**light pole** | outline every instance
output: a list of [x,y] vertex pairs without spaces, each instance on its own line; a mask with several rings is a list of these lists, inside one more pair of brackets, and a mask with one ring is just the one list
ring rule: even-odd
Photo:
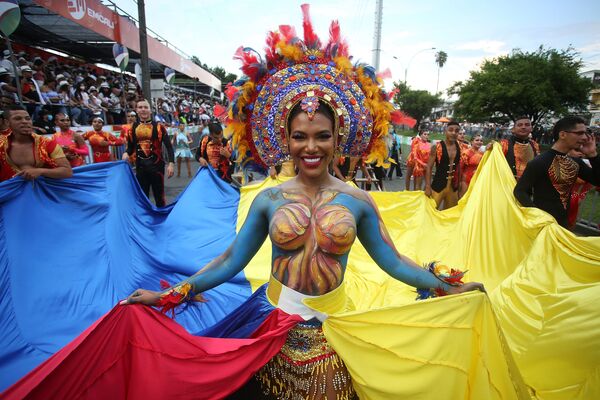
[[412,56],[407,64],[407,65],[404,72],[405,72],[404,77],[404,84],[407,85],[407,73],[411,63],[414,58],[419,54],[426,51],[436,50],[436,47],[430,47],[432,48],[428,48],[422,49],[418,51]]

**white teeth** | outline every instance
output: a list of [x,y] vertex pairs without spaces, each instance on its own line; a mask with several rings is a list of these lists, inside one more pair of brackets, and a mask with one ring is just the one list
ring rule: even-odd
[[304,161],[308,163],[315,163],[319,161],[321,159],[319,158],[304,158]]

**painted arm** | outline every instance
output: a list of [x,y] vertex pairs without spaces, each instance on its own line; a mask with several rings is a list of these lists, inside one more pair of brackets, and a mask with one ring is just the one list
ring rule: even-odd
[[141,303],[148,305],[155,305],[161,297],[190,283],[192,293],[201,293],[228,281],[241,271],[258,251],[267,237],[268,231],[268,207],[269,201],[267,192],[262,192],[254,200],[249,210],[247,218],[232,244],[223,254],[212,261],[191,277],[175,285],[161,293],[147,290],[138,289],[121,304]]
[[400,254],[396,249],[390,237],[373,200],[366,192],[369,201],[364,203],[363,211],[358,223],[357,231],[359,239],[369,254],[379,267],[392,277],[416,288],[440,288],[449,293],[457,293],[461,291],[458,287],[452,286],[442,281],[424,269],[420,267],[413,261],[407,257]]

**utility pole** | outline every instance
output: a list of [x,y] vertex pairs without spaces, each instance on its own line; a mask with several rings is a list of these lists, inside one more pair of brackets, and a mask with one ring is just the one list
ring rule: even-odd
[[375,21],[375,25],[373,47],[373,52],[372,65],[376,71],[379,71],[380,62],[381,44],[381,38],[382,16],[383,0],[376,0]]
[[145,15],[145,4],[144,0],[137,0],[138,8],[139,33],[140,43],[140,50],[142,73],[142,88],[143,94],[146,99],[151,104],[150,75],[147,38]]

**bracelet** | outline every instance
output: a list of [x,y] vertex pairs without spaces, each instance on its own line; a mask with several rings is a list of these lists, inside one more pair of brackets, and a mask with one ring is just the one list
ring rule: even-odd
[[[171,313],[171,317],[174,318],[175,314],[175,308],[182,303],[191,301],[204,302],[208,301],[200,294],[195,294],[192,290],[192,285],[188,282],[183,282],[178,285],[174,286],[169,290],[163,293],[156,305],[159,307],[161,313],[166,314],[170,311]],[[161,279],[160,284],[163,289],[168,289],[171,285],[166,281]]]
[[[451,268],[436,261],[423,265],[424,269],[434,275],[436,278],[445,283],[452,286],[460,286],[463,284],[462,279],[466,271],[464,272],[457,269]],[[425,299],[439,297],[448,295],[447,291],[440,287],[433,288],[417,288],[417,295],[416,300],[423,300]]]

